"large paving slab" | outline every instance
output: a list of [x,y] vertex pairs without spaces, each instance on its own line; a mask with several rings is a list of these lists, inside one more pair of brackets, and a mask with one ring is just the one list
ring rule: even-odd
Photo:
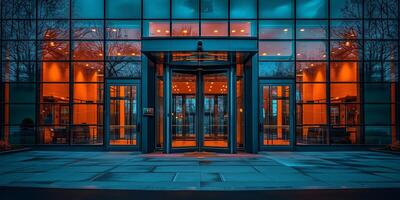
[[259,154],[200,154],[163,154],[159,153],[147,154],[140,154],[136,152],[107,152],[103,151],[93,152],[57,151],[28,151],[0,156],[0,186],[60,188],[95,189],[159,190],[261,190],[314,189],[373,188],[400,188],[400,156],[397,155],[366,151],[308,152],[263,152]]

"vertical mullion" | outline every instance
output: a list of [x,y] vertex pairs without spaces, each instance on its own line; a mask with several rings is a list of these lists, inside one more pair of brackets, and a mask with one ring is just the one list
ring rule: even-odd
[[72,133],[73,115],[73,77],[73,66],[72,61],[73,55],[72,57],[73,52],[72,33],[73,35],[72,26],[72,22],[71,17],[72,19],[72,14],[73,0],[70,0],[69,15],[70,15],[69,22],[69,63],[68,61],[69,67],[69,113],[68,133],[69,143],[70,146],[72,143]]
[[35,79],[33,84],[35,85],[35,102],[36,100],[35,107],[35,117],[36,119],[34,124],[35,134],[35,144],[38,144],[39,142],[40,131],[39,127],[40,115],[40,82],[39,84],[40,78],[40,70],[38,58],[38,47],[39,43],[38,38],[39,33],[38,32],[38,14],[39,10],[38,7],[39,5],[38,0],[36,0],[36,11],[35,30],[35,67],[34,65],[35,71]]
[[[292,27],[293,29],[292,33],[293,39],[292,38],[293,44],[293,48],[295,49],[291,52],[295,52],[293,53],[294,61],[294,72],[293,76],[295,77],[293,89],[295,95],[297,92],[297,80],[296,76],[297,60],[297,36],[296,31],[297,33],[297,4],[296,0],[293,0],[293,8],[292,6],[293,12],[293,16],[294,20],[292,21],[293,25]],[[294,133],[292,133],[293,138],[292,140],[294,144],[291,145],[294,147],[295,147],[297,143],[296,135],[297,125],[297,116],[296,107],[297,109],[296,95],[290,99],[292,101],[294,105],[294,107],[292,112],[296,113],[294,115],[293,123],[294,122],[292,126],[294,126]],[[301,104],[301,105],[303,109],[303,104]]]
[[331,146],[330,142],[331,125],[331,91],[330,72],[330,59],[331,61],[330,53],[331,47],[330,49],[330,44],[331,16],[330,9],[331,5],[331,0],[327,0],[328,8],[327,12],[328,20],[328,26],[327,39],[326,56],[327,60],[326,65],[326,95],[327,99],[326,112],[327,126],[328,124],[327,131],[327,144]]
[[[0,30],[0,47],[1,45],[0,54],[0,127],[3,127],[1,128],[0,129],[0,141],[4,141],[4,130],[5,128],[4,123],[4,119],[5,111],[4,113],[5,107],[4,100],[5,96],[3,92],[3,87],[5,87],[5,83],[3,81],[3,59],[2,55],[3,49],[3,39],[2,30]],[[3,1],[0,1],[0,26],[3,26],[3,19],[2,21],[3,15]],[[8,142],[6,141],[5,141],[6,143]]]
[[[230,6],[230,1],[232,0],[228,0],[228,6],[227,4],[228,14],[228,22],[227,20],[228,26],[228,35],[226,36],[230,37],[230,32],[231,34],[230,27],[231,23],[229,22],[231,22],[230,18],[231,20],[230,13],[230,9],[231,11]],[[251,32],[251,29],[250,30]]]
[[[107,15],[106,10],[106,1],[108,1],[109,0],[104,0],[103,5],[103,39],[102,37],[103,43],[103,61],[102,59],[103,67],[103,92],[103,99],[102,106],[104,110],[105,108],[105,102],[107,97],[108,99],[109,94],[106,94],[106,91],[110,91],[105,87],[107,87],[106,80],[107,74],[105,73],[109,70],[107,70],[106,61],[106,33],[106,21],[105,19]],[[109,113],[103,111],[103,128],[102,126],[103,132],[103,147],[105,147],[106,149],[108,141],[105,139],[110,137],[106,137],[106,134],[109,134],[106,129],[106,115]]]
[[201,14],[202,10],[202,6],[201,8],[202,4],[201,1],[203,0],[198,0],[198,11],[199,13],[197,17],[198,17],[197,22],[198,20],[199,35],[200,36],[202,36],[202,25],[201,27],[202,21],[202,16]]
[[361,126],[360,131],[360,142],[361,144],[365,144],[365,101],[364,97],[365,97],[364,93],[365,87],[365,74],[364,76],[365,70],[365,35],[364,31],[365,27],[365,2],[366,1],[362,0],[362,6],[361,27],[361,37],[362,37],[361,41],[362,47],[361,52],[362,50],[361,57],[361,65],[359,70],[360,78],[360,97],[361,95],[360,102],[360,122]]

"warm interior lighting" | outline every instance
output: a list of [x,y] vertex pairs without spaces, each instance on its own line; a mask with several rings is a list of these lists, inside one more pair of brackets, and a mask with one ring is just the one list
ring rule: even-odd
[[323,57],[324,58],[327,56],[324,54]]
[[169,33],[169,30],[166,30],[165,33]]
[[246,31],[243,29],[241,29],[240,32],[243,33]]
[[350,42],[347,41],[345,44],[348,48],[350,46]]
[[301,56],[301,54],[299,53],[297,53],[297,56]]
[[103,54],[101,53],[99,53],[99,56],[103,56]]
[[189,32],[186,30],[181,31],[186,34],[187,33]]
[[55,43],[54,42],[50,42],[51,47],[52,46],[55,46]]
[[134,56],[137,54],[133,53],[130,55]]
[[236,30],[233,30],[230,32],[235,33],[236,33]]
[[277,56],[280,56],[281,54],[282,53],[277,53]]
[[159,29],[157,29],[156,32],[159,33],[162,31]]
[[117,32],[117,29],[112,29],[113,32]]
[[215,30],[212,32],[217,33],[218,33],[218,30]]
[[267,56],[267,53],[263,52],[265,53],[262,53],[262,56]]
[[91,29],[92,32],[96,32],[96,29],[92,28],[94,29]]
[[122,54],[118,52],[117,55],[120,56]]

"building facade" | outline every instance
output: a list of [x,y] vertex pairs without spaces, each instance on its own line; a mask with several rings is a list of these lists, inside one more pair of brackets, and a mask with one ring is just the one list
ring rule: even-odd
[[1,5],[1,89],[0,110],[1,140],[11,144],[20,144],[46,148],[84,148],[154,152],[213,151],[231,153],[239,151],[253,152],[273,150],[292,150],[312,148],[324,149],[355,148],[389,144],[399,142],[399,0],[125,0],[2,0]]

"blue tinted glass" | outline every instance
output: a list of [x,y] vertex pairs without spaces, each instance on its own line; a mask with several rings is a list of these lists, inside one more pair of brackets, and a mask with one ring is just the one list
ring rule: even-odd
[[262,18],[292,18],[293,16],[293,0],[260,0],[259,3],[259,17]]
[[292,39],[293,37],[293,20],[260,20],[259,23],[259,38],[262,39]]
[[262,77],[293,77],[294,75],[294,66],[293,62],[260,62],[259,65],[259,76]]
[[39,0],[38,5],[38,14],[39,18],[44,18],[48,19],[52,18],[56,19],[65,18],[69,18],[70,2],[70,0],[63,0],[51,1],[55,3],[49,3],[49,1],[47,0]]
[[140,18],[141,16],[141,0],[106,0],[106,17],[109,18]]
[[296,23],[296,29],[297,27],[296,33],[297,39],[325,39],[327,36],[328,29],[327,24],[328,26],[327,20],[297,20]]
[[199,16],[199,1],[197,0],[172,0],[172,17],[176,19],[181,19],[198,18]]
[[207,19],[214,18],[227,18],[228,16],[228,1],[226,0],[202,0],[201,3],[201,17],[204,19],[209,18]]
[[256,11],[257,4],[257,0],[231,0],[230,3],[230,17],[233,19],[253,19],[257,18],[257,9]]
[[170,5],[168,0],[144,0],[143,3],[144,3],[143,10],[144,18],[149,19],[169,19],[170,17]]
[[88,19],[93,18],[103,18],[104,16],[104,4],[103,0],[72,0],[72,17],[75,18],[84,18]]
[[[395,127],[387,126],[366,126],[365,129],[365,144],[390,144],[392,141],[392,136],[391,134],[393,130],[391,129],[395,129]],[[369,114],[372,115],[374,115],[374,113]],[[366,113],[367,115],[370,113]]]
[[330,14],[332,18],[361,18],[362,14],[362,1],[364,0],[350,0],[352,1],[346,0],[332,0],[331,2],[330,0],[331,5],[330,7],[331,11]]
[[297,0],[297,7],[296,14],[298,18],[326,18],[327,16],[327,3],[328,5],[327,0]]
[[364,12],[365,18],[399,18],[398,3],[400,2],[397,0],[364,0]]

